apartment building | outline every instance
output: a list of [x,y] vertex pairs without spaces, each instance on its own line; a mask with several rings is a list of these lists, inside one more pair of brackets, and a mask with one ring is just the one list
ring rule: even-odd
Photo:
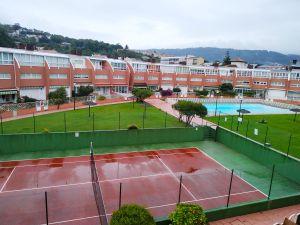
[[70,97],[71,91],[80,86],[90,85],[94,87],[96,93],[106,95],[117,93],[128,93],[134,87],[146,87],[156,90],[160,88],[167,89],[171,89],[174,87],[180,87],[183,93],[197,89],[215,89],[223,83],[232,83],[235,89],[239,92],[243,92],[249,90],[253,90],[259,95],[272,99],[294,99],[300,100],[300,69],[293,69],[292,71],[282,70],[249,69],[241,68],[198,66],[188,66],[172,64],[157,64],[142,62],[126,61],[107,58],[102,58],[98,56],[90,57],[60,54],[39,52],[5,48],[0,48],[0,103],[9,102],[15,102],[18,95],[31,97],[36,99],[43,100],[47,98],[48,93],[61,87],[65,88]]

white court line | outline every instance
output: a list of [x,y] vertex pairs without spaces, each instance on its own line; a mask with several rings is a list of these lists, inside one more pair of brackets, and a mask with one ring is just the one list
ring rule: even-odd
[[[98,214],[97,216],[95,216],[85,217],[68,220],[56,222],[48,223],[51,224],[55,224],[66,223],[76,221],[84,220],[94,218],[99,218],[99,216]],[[220,195],[222,196],[218,196],[206,198],[198,199],[187,201],[183,201],[180,203],[189,203],[193,202],[209,200],[214,199],[226,197],[229,195]],[[177,203],[172,203],[161,205],[146,207],[146,209],[152,209],[164,207],[175,205],[179,204],[176,202]],[[255,190],[251,191],[243,192],[232,194],[230,195],[240,195],[249,193],[258,192],[258,190]],[[110,213],[108,214],[106,214],[106,216],[111,216],[112,214]],[[101,215],[100,216],[100,217],[103,216],[105,215]],[[43,225],[47,225],[45,224],[40,224]]]
[[[166,168],[170,173],[171,174],[172,174],[174,178],[178,181],[178,179],[174,173],[172,171],[163,161],[158,155],[157,157],[159,160]],[[183,183],[182,186],[185,190],[186,189],[187,192],[191,195],[194,200],[197,198],[191,193],[193,192],[189,191],[189,190]]]
[[[4,167],[0,167],[1,168],[9,168],[20,167],[18,168],[27,167],[31,167],[44,166],[53,165],[70,164],[83,163],[87,163],[91,161],[88,159],[86,160],[81,160],[69,162],[53,163],[45,163],[39,164],[33,165],[35,164],[23,165],[19,165]],[[150,155],[140,155],[134,156],[120,157],[109,159],[98,159],[94,161],[96,162],[112,160],[116,160],[134,158],[140,158],[152,156],[155,157],[158,155],[149,154]],[[201,152],[183,152],[181,153],[160,153],[159,155],[175,155],[188,154],[195,153],[196,154]],[[154,150],[145,151],[143,152],[148,152],[155,151],[153,152],[172,150],[170,151],[174,150],[185,149],[183,148],[177,148],[175,149],[164,149]],[[104,156],[112,154],[113,155],[118,154],[120,153],[110,153],[108,154],[104,154],[94,155],[97,156]],[[44,158],[47,159],[51,160],[56,159],[65,159],[63,158]],[[140,152],[126,152],[129,153],[142,153]],[[82,155],[84,156],[77,156],[79,157],[83,157],[85,156],[90,157],[87,155]],[[192,147],[190,147],[186,148],[188,149]],[[197,147],[193,147],[191,148],[196,148]],[[20,160],[23,161],[27,161],[25,160]],[[200,150],[198,149],[197,149],[198,151]],[[65,157],[68,158],[70,157]],[[14,162],[16,161],[11,161]]]
[[11,172],[7,179],[3,185],[0,191],[1,194],[4,189],[10,178],[14,172],[16,168],[15,166],[14,168]]
[[[231,172],[231,170],[226,167],[219,162],[215,159],[210,156],[205,152],[196,147],[199,151],[215,162],[224,168],[229,172]],[[267,195],[251,184],[250,183],[239,176],[235,175],[237,177],[252,187],[256,190],[258,191],[266,197],[268,197]]]
[[[42,187],[28,188],[24,189],[12,190],[1,192],[0,193],[8,193],[25,191],[38,190],[47,189],[64,187],[71,186],[77,186],[89,184],[92,184],[91,180],[87,182],[75,183],[71,184],[67,184],[48,186]],[[131,180],[142,178],[146,178],[153,177],[170,175],[172,174],[168,173],[159,173],[161,174],[156,174],[140,176],[130,177],[119,178],[104,180],[98,180],[99,183],[112,182],[116,181]]]

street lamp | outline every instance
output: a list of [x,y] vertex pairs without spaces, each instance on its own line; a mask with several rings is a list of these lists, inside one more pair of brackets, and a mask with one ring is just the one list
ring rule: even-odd
[[241,112],[242,108],[241,110],[242,101],[243,101],[241,97],[240,102],[240,106],[238,111],[239,113],[238,117],[239,116],[240,117]]
[[216,95],[216,100],[215,113],[215,117],[217,113],[218,96],[219,92],[219,90],[216,90],[214,91]]

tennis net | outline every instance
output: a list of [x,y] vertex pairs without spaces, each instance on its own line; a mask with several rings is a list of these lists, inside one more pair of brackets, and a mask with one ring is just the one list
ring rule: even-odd
[[96,167],[94,155],[93,144],[91,141],[90,148],[90,158],[91,172],[92,184],[96,203],[100,221],[101,225],[108,225],[108,221],[107,220],[103,198],[99,182],[98,173]]

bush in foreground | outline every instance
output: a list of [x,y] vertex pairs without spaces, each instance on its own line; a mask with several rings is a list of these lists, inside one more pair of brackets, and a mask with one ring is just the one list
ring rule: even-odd
[[113,213],[110,223],[110,225],[155,225],[154,219],[153,218],[149,212],[144,208],[140,206],[133,204],[129,205],[125,205],[123,206],[118,210]]
[[134,124],[128,126],[128,130],[137,130],[138,128],[138,126]]
[[206,216],[203,211],[203,210],[200,206],[193,204],[178,204],[176,208],[169,216],[172,225],[207,225],[208,223]]

